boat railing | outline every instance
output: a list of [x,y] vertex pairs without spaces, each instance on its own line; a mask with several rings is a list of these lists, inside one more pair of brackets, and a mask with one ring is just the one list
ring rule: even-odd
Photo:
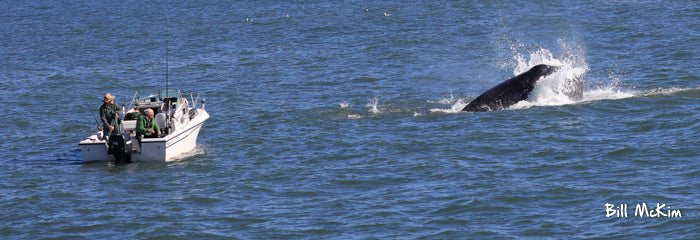
[[[194,109],[204,108],[204,98],[198,93],[190,93],[191,105],[192,105],[191,108]],[[202,101],[200,103],[200,99],[201,97]],[[199,104],[199,108],[198,106]]]

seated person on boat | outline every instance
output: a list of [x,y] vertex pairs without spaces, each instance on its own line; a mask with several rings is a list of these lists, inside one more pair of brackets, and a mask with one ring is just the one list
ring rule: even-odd
[[160,129],[154,118],[154,113],[152,109],[144,109],[144,115],[139,115],[136,125],[136,133],[139,138],[158,138],[161,133]]

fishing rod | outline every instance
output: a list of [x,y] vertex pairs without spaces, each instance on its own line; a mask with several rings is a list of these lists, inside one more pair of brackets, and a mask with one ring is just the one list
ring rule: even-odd
[[121,119],[127,120],[126,119],[126,113],[127,109],[125,103],[126,105],[126,89],[124,86],[123,91],[123,99],[121,111]]
[[[98,121],[96,116],[95,116],[94,112],[92,112],[87,106],[89,105],[85,104],[83,106],[83,107],[90,112],[94,119],[97,125],[98,130],[102,131],[102,127],[100,125],[99,121]],[[84,100],[82,101],[85,103]]]

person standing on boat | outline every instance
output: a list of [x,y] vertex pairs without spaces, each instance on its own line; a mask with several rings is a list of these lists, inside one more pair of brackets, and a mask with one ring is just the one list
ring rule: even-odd
[[144,115],[140,115],[137,120],[136,128],[136,132],[139,139],[144,138],[158,138],[161,132],[154,118],[154,113],[152,109],[144,109]]
[[103,104],[100,108],[99,113],[100,111],[100,117],[102,121],[103,125],[103,135],[106,139],[111,135],[120,133],[120,119],[117,117],[121,109],[114,101],[115,96],[108,93],[104,95]]

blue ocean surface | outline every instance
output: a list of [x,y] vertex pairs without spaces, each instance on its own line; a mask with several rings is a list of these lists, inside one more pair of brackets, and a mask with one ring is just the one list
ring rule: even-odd
[[[0,101],[4,110],[0,117],[0,239],[614,239],[700,239],[700,3],[696,1],[356,1],[76,1],[0,1]],[[96,131],[94,117],[105,93],[115,94],[118,105],[129,100],[137,89],[165,88],[167,71],[169,87],[203,94],[211,118],[203,125],[196,150],[172,162],[140,162],[122,165],[106,162],[84,162],[78,142]],[[469,101],[495,85],[538,64],[559,65],[559,72],[540,81],[528,99],[502,111],[471,113],[460,112]],[[572,100],[560,93],[568,88],[564,80],[573,76],[584,78],[583,99]]]

